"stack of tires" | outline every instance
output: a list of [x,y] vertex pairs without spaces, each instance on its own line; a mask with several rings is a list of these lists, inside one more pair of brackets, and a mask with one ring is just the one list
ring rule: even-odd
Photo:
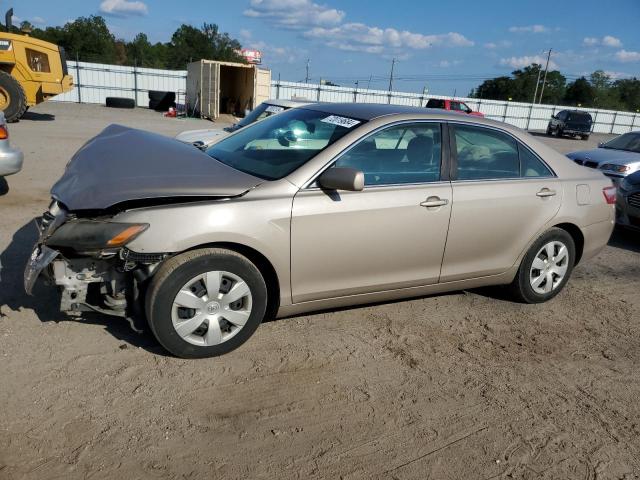
[[157,91],[148,91],[149,103],[149,109],[161,112],[166,112],[172,107],[176,106],[175,102],[176,96],[175,92]]

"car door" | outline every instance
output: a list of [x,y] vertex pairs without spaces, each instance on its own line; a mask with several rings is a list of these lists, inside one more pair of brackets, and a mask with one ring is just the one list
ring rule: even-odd
[[452,139],[453,166],[452,183],[453,204],[448,238],[441,273],[441,283],[502,273],[512,267],[520,254],[536,234],[559,210],[562,197],[562,185],[548,166],[531,150],[508,133],[496,128],[472,125],[450,124],[450,135]]
[[410,122],[389,126],[366,136],[337,158],[331,167],[351,167],[365,172],[365,188],[361,191],[324,191],[314,183],[300,190],[293,200],[291,231],[291,261],[292,299],[294,303],[438,283],[451,209],[451,186],[447,176],[447,162],[443,165],[442,128],[440,124],[432,122]]

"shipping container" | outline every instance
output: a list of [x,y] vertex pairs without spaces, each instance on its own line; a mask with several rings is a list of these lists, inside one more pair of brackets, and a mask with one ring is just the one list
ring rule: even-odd
[[271,70],[260,69],[256,65],[206,60],[189,63],[187,71],[187,104],[189,113],[194,112],[202,118],[217,119],[220,114],[231,114],[237,116],[244,116],[245,112],[250,110],[270,97],[271,85]]

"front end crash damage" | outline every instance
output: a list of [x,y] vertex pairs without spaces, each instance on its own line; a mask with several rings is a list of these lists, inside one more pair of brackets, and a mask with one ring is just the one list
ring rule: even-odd
[[54,201],[49,209],[42,217],[39,224],[39,240],[25,268],[24,281],[25,289],[30,295],[37,280],[42,274],[48,282],[60,288],[60,311],[76,316],[88,310],[125,317],[135,315],[134,309],[139,303],[140,291],[155,269],[169,254],[138,254],[127,249],[126,245],[144,231],[149,225],[114,223],[108,219],[92,218],[79,218],[67,211]]

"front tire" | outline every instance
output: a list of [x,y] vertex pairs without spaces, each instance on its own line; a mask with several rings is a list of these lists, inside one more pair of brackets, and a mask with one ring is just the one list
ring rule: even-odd
[[574,241],[570,234],[562,229],[554,227],[545,232],[535,241],[526,254],[523,259],[515,279],[509,287],[516,300],[525,303],[542,303],[554,298],[565,286],[572,272],[576,258]]
[[146,297],[146,311],[150,327],[160,344],[171,353],[181,358],[201,358],[221,355],[237,348],[249,339],[264,318],[267,305],[267,290],[264,279],[257,267],[245,257],[231,250],[216,248],[209,248],[184,253],[170,259],[160,266],[152,280]]
[[23,116],[27,109],[26,95],[20,83],[13,77],[4,71],[0,71],[0,109],[4,112],[5,118],[8,123],[16,122]]

